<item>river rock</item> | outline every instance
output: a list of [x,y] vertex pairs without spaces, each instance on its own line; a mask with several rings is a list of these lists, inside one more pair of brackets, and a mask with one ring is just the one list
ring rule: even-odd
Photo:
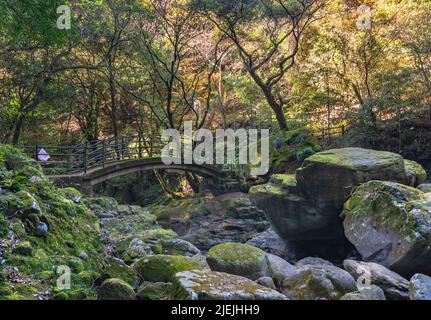
[[350,292],[357,291],[356,281],[354,279],[349,273],[335,266],[316,266],[306,265],[298,269],[283,282],[283,293],[289,298],[295,300],[337,300],[341,297]]
[[418,189],[426,193],[431,193],[431,184],[423,184],[419,186]]
[[110,256],[102,262],[102,273],[103,277],[108,278],[117,278],[122,280],[126,282],[133,287],[136,287],[139,283],[139,278],[135,270],[131,267],[126,264],[123,260]]
[[199,249],[192,244],[184,240],[180,239],[169,239],[167,240],[162,240],[161,239],[160,244],[162,248],[162,253],[164,254],[171,255],[175,255],[194,256],[200,254],[201,252]]
[[29,192],[25,191],[20,191],[16,193],[8,195],[4,200],[0,201],[5,203],[4,206],[6,209],[6,215],[10,217],[16,217],[24,219],[25,218],[32,214],[36,214],[38,215],[42,212],[39,204],[35,198]]
[[409,282],[403,277],[381,265],[374,263],[360,262],[352,260],[344,260],[344,269],[349,272],[353,277],[361,282],[364,286],[371,285],[375,285],[379,287],[384,291],[387,298],[391,300],[404,300],[408,299],[408,294]]
[[208,252],[207,259],[208,264],[213,271],[217,271],[245,277],[254,280],[270,275],[270,270],[268,264],[266,253],[260,249],[246,244],[234,243],[224,243],[214,247]]
[[407,185],[416,187],[422,184],[426,181],[427,177],[427,174],[423,167],[419,164],[413,161],[409,160],[404,160],[405,168],[407,176],[407,180],[406,183]]
[[383,265],[403,275],[410,276],[415,273],[420,272],[427,274],[431,273],[431,266],[429,262],[431,258],[431,199],[424,193],[419,190],[398,183],[375,181],[371,181],[358,187],[347,202],[343,213],[345,217],[344,223],[345,233],[350,242],[354,245],[365,261],[372,261]]
[[271,228],[263,232],[258,234],[246,243],[250,245],[259,248],[268,253],[276,255],[284,259],[289,260],[294,260],[296,257],[294,253],[289,245],[285,240],[281,239],[279,235]]
[[262,277],[255,281],[257,282],[255,283],[259,283],[258,284],[268,288],[273,289],[275,290],[276,288],[274,281],[271,277]]
[[382,289],[377,286],[373,285],[369,286],[371,287],[366,287],[362,289],[359,291],[348,293],[339,299],[342,300],[364,300],[368,301],[381,300],[386,300],[385,294],[384,293]]
[[132,287],[127,283],[120,279],[109,279],[104,281],[99,289],[99,297],[98,295],[99,300],[135,300],[136,296],[134,291]]
[[409,286],[409,294],[410,300],[431,300],[431,277],[421,274],[415,274],[410,281]]
[[135,262],[133,266],[143,280],[151,282],[171,282],[173,279],[176,273],[183,271],[200,270],[206,269],[207,266],[197,259],[189,257],[183,256],[155,255],[154,256],[144,257]]
[[321,266],[321,265],[326,266],[332,266],[334,265],[330,262],[326,260],[316,257],[308,257],[298,261],[295,265],[296,267],[300,267],[308,265]]
[[209,271],[203,271],[193,270],[176,274],[174,281],[173,294],[173,299],[186,300],[286,300],[285,296],[274,290],[260,285],[246,278],[234,275],[219,272]]
[[154,283],[148,282],[144,282],[140,287],[138,291],[137,296],[138,300],[168,300],[170,297],[172,288],[172,284],[170,283],[164,283],[160,282]]

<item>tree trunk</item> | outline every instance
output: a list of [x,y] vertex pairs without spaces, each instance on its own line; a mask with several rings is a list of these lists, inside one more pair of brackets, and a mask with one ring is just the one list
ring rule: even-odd
[[12,140],[12,144],[17,145],[19,141],[21,135],[23,123],[24,121],[24,115],[20,114],[17,119],[14,130],[14,134]]

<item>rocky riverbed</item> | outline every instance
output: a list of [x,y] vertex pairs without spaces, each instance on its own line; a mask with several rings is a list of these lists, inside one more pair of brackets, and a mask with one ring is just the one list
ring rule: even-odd
[[39,165],[9,146],[0,149],[0,299],[59,299],[66,300],[96,299],[111,300],[221,299],[262,300],[431,300],[430,258],[431,186],[424,184],[427,176],[419,165],[390,153],[359,149],[343,149],[326,151],[308,158],[295,175],[274,175],[268,184],[251,188],[250,194],[236,193],[215,197],[209,194],[198,198],[174,201],[167,206],[142,207],[118,204],[113,198],[96,197],[86,198],[73,188],[58,189],[47,180]]

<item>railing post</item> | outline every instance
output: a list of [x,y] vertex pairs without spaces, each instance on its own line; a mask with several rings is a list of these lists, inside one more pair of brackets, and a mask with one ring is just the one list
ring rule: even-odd
[[346,135],[345,134],[345,125],[342,125],[342,136]]
[[38,155],[39,151],[39,147],[37,146],[35,146],[35,160],[38,161],[39,161]]
[[84,171],[85,175],[87,173],[88,161],[88,142],[86,141],[84,145],[84,157],[83,161]]
[[102,165],[103,169],[105,167],[106,157],[106,139],[103,139],[103,143],[102,156]]
[[125,147],[125,140],[123,136],[121,139],[121,160],[125,160],[124,157],[125,159],[124,155]]

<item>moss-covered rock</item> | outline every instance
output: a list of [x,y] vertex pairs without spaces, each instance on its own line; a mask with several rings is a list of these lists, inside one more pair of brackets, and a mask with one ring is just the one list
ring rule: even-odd
[[41,210],[40,206],[37,200],[29,192],[25,191],[20,191],[13,194],[9,194],[5,199],[7,203],[6,212],[7,216],[12,217],[25,218],[31,214],[40,214]]
[[377,286],[373,285],[371,285],[371,286],[363,288],[362,290],[354,292],[348,293],[339,299],[342,300],[358,300],[373,301],[377,301],[386,300],[385,294],[384,293],[382,289]]
[[109,279],[104,281],[99,289],[99,294],[98,296],[99,300],[136,300],[136,295],[133,289],[129,284],[124,281],[120,279]]
[[30,243],[31,242],[26,241],[25,242],[21,242],[16,245],[13,249],[12,252],[15,254],[25,256],[32,256],[33,252],[33,248]]
[[417,189],[391,182],[371,181],[356,188],[351,197],[345,204],[344,214],[345,218],[344,223],[346,236],[366,261],[376,262],[405,275],[409,275],[413,272],[430,272],[431,246],[431,201],[426,194]]
[[419,186],[418,189],[426,193],[431,193],[431,184],[423,184]]
[[153,256],[143,257],[133,264],[133,266],[143,280],[151,282],[172,282],[173,279],[176,273],[183,271],[198,270],[202,270],[206,268],[205,264],[198,260],[193,258],[182,256],[156,255]]
[[160,243],[162,250],[163,254],[170,255],[180,255],[192,257],[201,253],[201,251],[192,244],[184,240],[180,239],[169,239],[167,240],[161,240]]
[[166,283],[160,282],[154,283],[148,282],[144,282],[140,287],[138,291],[137,296],[138,300],[169,300],[171,295],[172,285],[171,283]]
[[286,297],[278,292],[260,285],[246,278],[225,273],[210,271],[204,271],[194,270],[179,273],[175,275],[172,293],[173,298],[179,300],[286,300]]
[[356,280],[347,272],[335,266],[314,266],[308,265],[299,268],[291,275],[286,278],[283,284],[283,293],[288,297],[294,300],[337,300],[347,293],[357,291]]
[[110,278],[117,278],[122,280],[126,282],[133,287],[136,287],[139,283],[139,278],[135,270],[131,267],[126,264],[122,260],[110,256],[106,258],[103,262],[102,267],[102,271],[103,277]]
[[268,263],[266,257],[266,253],[260,249],[246,244],[232,243],[224,243],[214,247],[208,252],[207,259],[208,264],[212,270],[246,277],[252,280],[256,280],[262,277],[270,275]]
[[427,173],[423,167],[419,164],[413,161],[409,160],[404,160],[405,170],[406,170],[407,180],[405,183],[410,186],[418,186],[422,184],[426,181],[427,177]]
[[118,209],[118,203],[114,198],[106,197],[94,197],[92,198],[88,198],[84,199],[85,204],[91,207],[91,206],[96,205],[107,211],[114,211]]

